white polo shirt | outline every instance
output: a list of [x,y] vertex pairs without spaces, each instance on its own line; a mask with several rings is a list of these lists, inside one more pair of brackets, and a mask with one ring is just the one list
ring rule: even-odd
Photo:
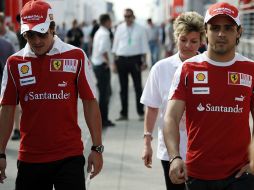
[[145,54],[149,52],[148,40],[147,35],[145,28],[141,26],[136,23],[134,23],[130,26],[129,26],[124,22],[118,26],[115,33],[112,51],[114,53],[118,56],[134,56],[136,55]]
[[111,45],[110,34],[108,29],[102,26],[100,26],[100,27],[96,33],[95,34],[93,42],[93,47],[92,58],[91,58],[93,65],[100,65],[104,62],[106,61],[103,55],[106,51],[108,53],[109,59],[110,57],[111,49]]
[[[156,126],[158,126],[158,141],[157,154],[157,158],[161,160],[169,160],[169,158],[166,147],[164,141],[163,131],[164,125],[164,117],[167,105],[169,92],[175,72],[179,65],[182,65],[182,62],[179,57],[179,53],[165,59],[161,60],[154,65],[151,70],[144,89],[142,94],[140,102],[145,105],[151,107],[155,108],[159,108],[159,112],[156,123]],[[185,125],[185,113],[180,122],[180,154],[185,161],[186,155],[186,149],[187,137]]]

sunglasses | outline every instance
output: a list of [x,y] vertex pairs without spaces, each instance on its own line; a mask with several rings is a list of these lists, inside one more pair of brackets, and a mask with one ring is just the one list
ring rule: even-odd
[[28,31],[24,33],[24,37],[28,38],[29,39],[33,39],[36,35],[38,38],[45,39],[48,37],[49,32],[43,33],[36,32],[30,31]]
[[132,18],[133,15],[124,15],[125,18]]

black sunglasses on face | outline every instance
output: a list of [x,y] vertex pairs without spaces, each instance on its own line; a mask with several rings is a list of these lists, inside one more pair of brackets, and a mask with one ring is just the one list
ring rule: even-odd
[[34,38],[36,36],[42,39],[44,39],[48,37],[49,32],[43,33],[28,31],[24,33],[24,37],[26,37],[30,39]]
[[132,18],[132,15],[124,15],[125,18]]

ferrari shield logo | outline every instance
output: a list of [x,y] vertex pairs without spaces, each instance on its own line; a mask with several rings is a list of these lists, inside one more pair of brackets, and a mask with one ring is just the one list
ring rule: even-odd
[[240,85],[248,87],[251,87],[252,85],[252,76],[248,74],[244,73],[232,72],[228,72],[228,84],[231,85]]
[[232,83],[236,84],[239,79],[239,77],[238,73],[230,73],[230,79]]
[[76,59],[52,59],[50,65],[50,71],[53,72],[69,72],[76,73],[78,64],[78,60]]
[[57,70],[59,70],[60,69],[62,64],[60,60],[54,60],[53,63],[54,68]]
[[50,71],[57,72],[62,72],[63,70],[63,64],[64,60],[62,59],[52,59],[50,65]]

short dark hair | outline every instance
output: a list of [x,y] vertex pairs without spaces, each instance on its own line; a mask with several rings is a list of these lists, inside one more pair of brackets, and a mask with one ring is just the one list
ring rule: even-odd
[[126,8],[125,11],[128,12],[130,12],[134,17],[134,11],[130,8]]
[[55,21],[51,21],[50,24],[49,29],[54,31],[53,34],[54,36],[55,34],[55,29],[56,25]]
[[105,25],[106,22],[110,20],[110,18],[109,14],[103,14],[101,15],[100,15],[99,19],[100,25]]

